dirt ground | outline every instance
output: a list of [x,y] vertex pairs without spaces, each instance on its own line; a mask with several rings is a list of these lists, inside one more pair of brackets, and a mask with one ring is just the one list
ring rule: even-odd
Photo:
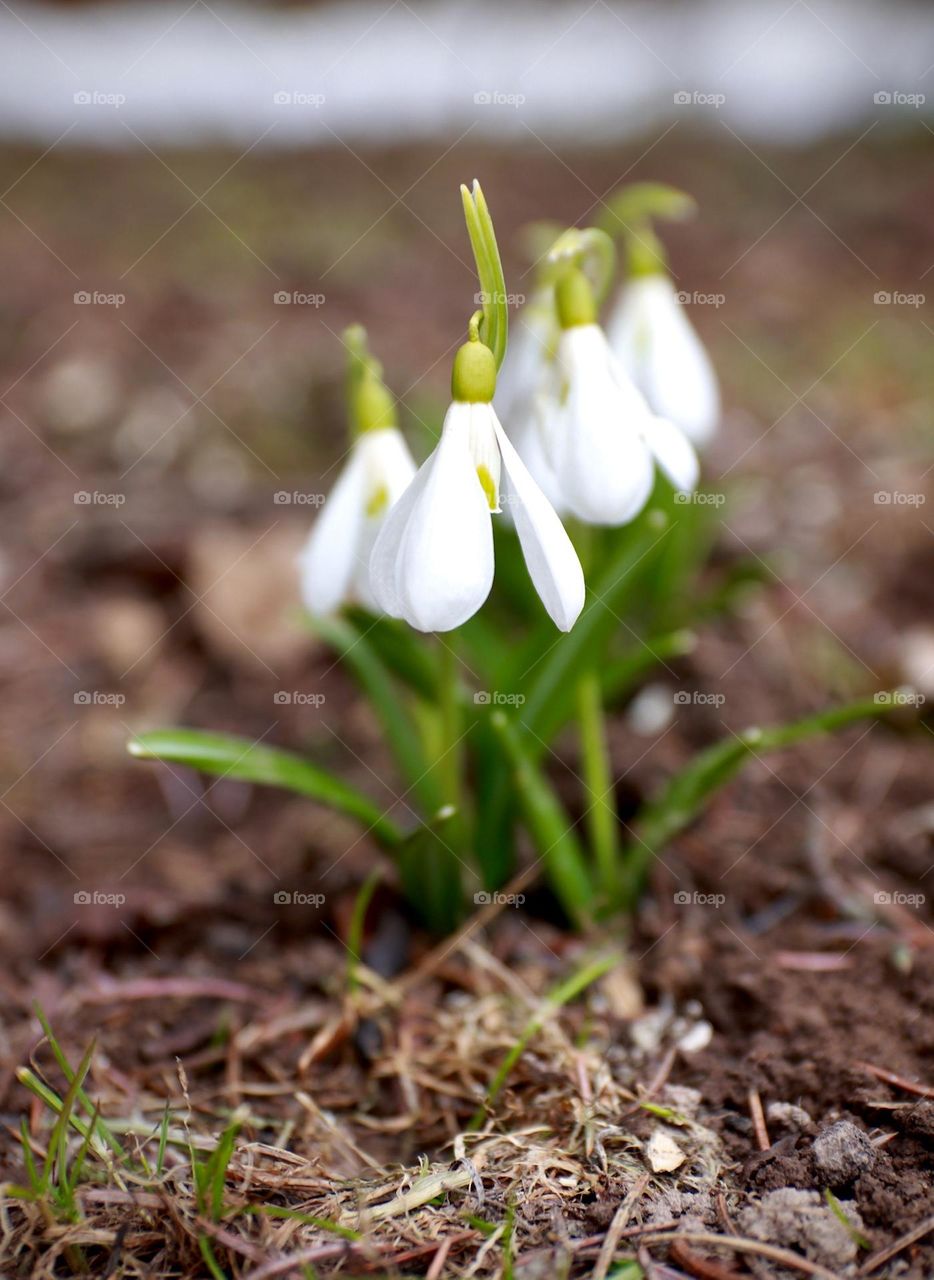
[[[0,1269],[10,1277],[69,1275],[68,1246],[80,1243],[95,1275],[208,1275],[196,1238],[208,1230],[226,1275],[301,1275],[295,1252],[319,1275],[604,1275],[626,1242],[648,1276],[934,1275],[934,943],[929,885],[934,862],[931,726],[922,709],[754,763],[658,862],[631,936],[599,940],[620,947],[620,965],[533,1036],[478,1133],[458,1143],[498,1067],[546,993],[593,944],[564,933],[544,892],[529,886],[524,907],[487,912],[438,950],[405,916],[387,880],[371,911],[366,960],[393,972],[349,1004],[343,941],[356,889],[380,855],[345,824],[303,800],[128,760],[130,733],[173,722],[219,728],[310,751],[391,808],[399,791],[370,716],[297,615],[293,558],[342,452],[340,329],[361,319],[418,436],[443,410],[450,360],[474,295],[456,184],[479,176],[496,220],[511,291],[532,288],[518,230],[541,216],[585,225],[622,177],[664,179],[696,194],[702,216],[667,233],[674,272],[723,378],[725,426],[705,462],[707,488],[726,494],[715,564],[756,566],[762,583],[702,626],[694,653],[658,671],[612,725],[621,817],[700,746],[751,723],[776,721],[902,681],[934,696],[931,494],[932,307],[922,296],[934,257],[934,148],[921,127],[918,137],[842,137],[800,154],[682,132],[603,152],[423,147],[376,153],[112,155],[0,151],[1,604],[0,837],[0,1178],[24,1181],[19,1115],[40,1139],[46,1120],[14,1075],[39,1045],[38,1000],[73,1062],[97,1036],[89,1089],[107,1115],[157,1130],[166,1100],[196,1143],[210,1145],[234,1112],[243,1122],[227,1185],[236,1204],[288,1207],[364,1230],[364,1240],[262,1213],[204,1226],[176,1154],[161,1193],[88,1186],[81,1224],[50,1224],[14,1201],[0,1214]],[[653,728],[651,714],[679,688],[691,696]],[[325,895],[321,909],[274,900],[280,893]],[[578,767],[572,736],[554,773]],[[46,1044],[35,1059],[60,1083]]]

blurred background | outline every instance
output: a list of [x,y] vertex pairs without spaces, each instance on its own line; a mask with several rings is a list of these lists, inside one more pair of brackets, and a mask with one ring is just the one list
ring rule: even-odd
[[[390,805],[395,798],[373,725],[300,625],[293,559],[344,452],[341,329],[363,321],[421,457],[441,421],[451,365],[476,292],[457,184],[479,177],[495,218],[511,293],[532,287],[520,229],[541,217],[586,226],[621,182],[654,178],[689,190],[701,204],[696,221],[663,230],[673,271],[722,378],[726,408],[721,434],[705,460],[707,486],[727,495],[718,558],[757,565],[765,584],[693,657],[695,684],[725,690],[721,719],[735,729],[895,679],[932,680],[930,468],[934,322],[927,294],[934,254],[934,11],[926,6],[793,0],[773,3],[430,3],[37,5],[11,0],[0,8],[0,494],[4,530],[0,553],[0,837],[6,885],[0,925],[12,955],[43,959],[81,940],[142,956],[162,950],[158,929],[185,918],[234,956],[266,935],[271,885],[300,883],[315,849],[349,843],[338,818],[309,818],[308,804],[129,763],[124,744],[131,731],[183,721],[313,750]],[[676,734],[665,719],[630,717],[625,732],[642,736],[627,784],[639,792],[723,728],[701,716]],[[906,760],[897,747],[847,759],[851,787],[880,797]],[[125,908],[76,908],[74,894],[90,889],[123,893]],[[206,923],[206,906],[233,893],[238,909]],[[318,690],[320,707],[280,695]],[[355,876],[361,845],[341,870]]]

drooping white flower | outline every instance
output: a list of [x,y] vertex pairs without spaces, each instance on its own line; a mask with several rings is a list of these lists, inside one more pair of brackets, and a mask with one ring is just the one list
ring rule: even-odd
[[656,463],[679,491],[694,489],[700,470],[694,448],[676,425],[653,414],[645,400],[613,356],[602,328],[596,323],[592,297],[582,273],[573,270],[559,282],[557,299],[562,328],[557,357],[564,381],[563,398],[551,432],[549,458],[566,508],[583,521],[599,525],[621,525],[636,517],[652,493]]
[[496,371],[491,351],[473,340],[458,351],[453,381],[454,399],[445,416],[440,441],[382,527],[371,557],[371,585],[376,601],[386,613],[403,618],[419,631],[448,631],[468,620],[481,606],[491,590],[494,574],[494,554],[491,516],[507,504],[512,515],[530,577],[550,617],[562,631],[570,630],[583,607],[585,590],[581,566],[565,529],[503,430],[491,403]]
[[624,287],[607,327],[608,340],[615,356],[643,394],[653,412],[677,424],[695,445],[704,445],[715,432],[720,416],[720,399],[717,378],[706,350],[692,325],[669,277],[663,271],[634,276]]
[[326,615],[334,612],[347,602],[357,602],[374,611],[378,608],[370,588],[369,559],[376,537],[390,510],[406,490],[416,473],[416,467],[401,432],[393,425],[364,431],[353,443],[350,456],[313,527],[300,557],[301,590],[305,605],[313,615]]

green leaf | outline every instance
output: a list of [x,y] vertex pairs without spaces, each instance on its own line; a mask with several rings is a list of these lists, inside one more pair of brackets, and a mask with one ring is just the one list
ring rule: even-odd
[[448,805],[439,810],[430,822],[421,825],[405,837],[395,851],[401,880],[407,897],[431,929],[438,934],[450,933],[462,919],[463,911],[461,865],[449,839],[459,815],[453,806]]
[[669,841],[693,821],[714,793],[732,779],[751,757],[789,747],[816,735],[835,731],[855,722],[885,715],[893,709],[892,703],[883,700],[891,695],[884,694],[830,709],[787,724],[765,728],[753,727],[713,745],[702,751],[667,783],[659,796],[645,805],[638,815],[635,826],[637,839],[624,854],[622,862],[626,878],[621,892],[622,904],[627,910],[633,907],[640,891],[651,859]]
[[594,889],[580,844],[574,832],[574,825],[553,789],[535,763],[513,720],[500,710],[491,714],[491,724],[499,736],[512,769],[512,781],[522,809],[525,825],[535,848],[544,864],[547,876],[565,911],[578,926],[584,923],[593,915]]
[[366,633],[360,631],[344,618],[313,618],[312,626],[336,651],[351,670],[380,720],[388,746],[393,752],[404,778],[426,809],[437,809],[442,802],[435,777],[423,750],[421,740],[412,720],[400,699],[378,651]]
[[370,799],[344,782],[292,753],[237,736],[179,728],[152,731],[135,736],[128,743],[128,753],[139,759],[159,760],[185,765],[209,774],[264,785],[277,786],[308,797],[358,820],[386,847],[394,847],[402,837],[398,828]]

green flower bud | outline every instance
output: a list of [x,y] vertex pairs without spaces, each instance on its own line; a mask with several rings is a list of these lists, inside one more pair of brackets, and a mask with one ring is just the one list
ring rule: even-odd
[[594,324],[597,319],[597,311],[592,288],[584,272],[578,266],[570,266],[559,278],[555,287],[556,305],[559,322],[563,330],[583,325]]
[[488,403],[492,401],[496,385],[496,362],[492,351],[472,331],[470,340],[459,348],[455,357],[452,373],[452,399],[464,403]]
[[397,415],[393,396],[375,373],[368,371],[357,379],[351,389],[350,417],[356,434],[397,426]]

